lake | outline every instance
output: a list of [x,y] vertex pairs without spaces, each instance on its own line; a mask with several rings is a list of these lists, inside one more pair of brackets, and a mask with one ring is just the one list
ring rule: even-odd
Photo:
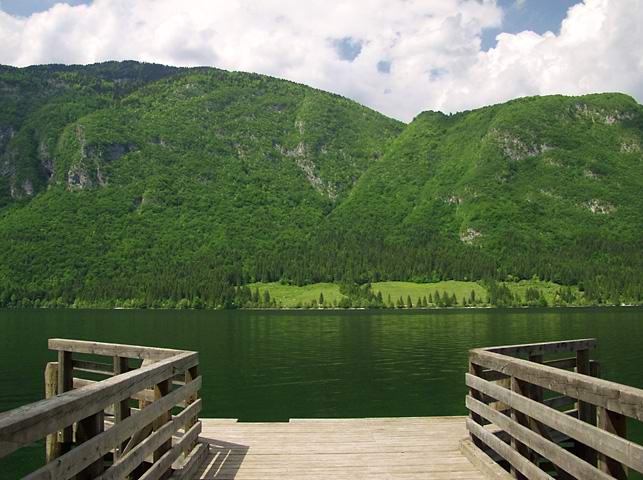
[[[0,412],[43,398],[44,363],[57,359],[55,353],[47,350],[47,338],[58,337],[196,350],[200,353],[200,371],[203,377],[203,417],[231,417],[246,421],[285,421],[290,418],[461,415],[466,413],[463,402],[466,391],[463,378],[467,365],[467,350],[474,347],[592,337],[597,338],[599,347],[592,357],[600,360],[603,378],[643,388],[643,308],[608,308],[592,309],[565,309],[378,311],[206,311],[0,310]],[[0,462],[0,479],[15,478],[39,464],[44,454],[41,445],[24,449]],[[639,443],[643,437],[638,423],[632,430]]]

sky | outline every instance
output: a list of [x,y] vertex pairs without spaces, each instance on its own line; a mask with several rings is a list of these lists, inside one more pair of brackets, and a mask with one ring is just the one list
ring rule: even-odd
[[182,66],[212,66],[225,69],[257,72],[302,83],[349,97],[385,114],[408,122],[423,110],[460,111],[530,95],[561,94],[572,95],[619,90],[643,101],[643,32],[643,0],[225,0],[27,0],[0,0],[0,64],[20,66],[49,63],[81,64],[128,59]]

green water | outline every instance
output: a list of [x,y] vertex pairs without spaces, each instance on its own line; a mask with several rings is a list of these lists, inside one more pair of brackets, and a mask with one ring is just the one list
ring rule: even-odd
[[[200,352],[200,371],[203,376],[203,417],[231,417],[246,421],[280,421],[300,417],[358,417],[456,415],[465,414],[463,376],[467,366],[467,350],[473,347],[592,337],[598,338],[599,347],[592,357],[600,360],[603,378],[643,388],[643,308],[605,308],[595,309],[400,311],[375,312],[351,311],[342,312],[159,311],[0,310],[0,412],[42,398],[43,386],[42,375],[45,362],[55,360],[55,354],[47,350],[47,339],[53,337],[71,338],[196,350]],[[0,479],[17,478],[41,463],[42,447],[38,445],[23,449],[0,462]],[[639,423],[631,428],[637,440],[643,439]]]

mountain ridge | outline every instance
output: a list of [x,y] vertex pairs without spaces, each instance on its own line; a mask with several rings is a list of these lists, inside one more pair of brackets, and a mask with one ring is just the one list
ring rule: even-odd
[[149,64],[109,62],[90,66],[55,66],[0,69],[0,240],[7,247],[0,255],[0,303],[4,305],[83,304],[113,305],[117,300],[136,299],[141,306],[196,297],[209,307],[242,305],[238,285],[255,282],[290,282],[300,285],[326,281],[348,284],[387,280],[406,281],[540,279],[581,287],[593,302],[641,301],[641,214],[643,108],[624,94],[530,97],[459,113],[421,112],[409,125],[393,120],[341,96],[266,76],[206,68],[185,69]]

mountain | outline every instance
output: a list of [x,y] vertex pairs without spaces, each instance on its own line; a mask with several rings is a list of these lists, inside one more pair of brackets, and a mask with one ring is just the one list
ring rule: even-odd
[[492,282],[536,277],[582,288],[591,302],[641,302],[643,261],[643,168],[643,108],[624,94],[532,97],[452,115],[424,111],[407,126],[340,96],[266,76],[207,68],[178,68],[132,62],[110,62],[86,66],[0,67],[0,257],[0,305],[102,305],[172,306],[183,299],[210,307],[242,305],[248,289],[234,288],[247,283],[280,281],[304,284],[323,281],[349,284],[385,280],[435,281],[453,279]]
[[565,284],[580,284],[599,291],[598,296],[627,292],[628,298],[640,298],[643,245],[643,108],[631,98],[617,93],[576,97],[553,96],[524,98],[451,116],[435,112],[420,113],[391,146],[384,157],[364,174],[347,199],[332,212],[328,219],[336,238],[339,231],[343,242],[368,240],[355,260],[355,271],[362,276],[405,276],[422,281],[444,278],[529,278],[533,275]]
[[374,163],[403,128],[402,124],[344,98],[301,85],[256,74],[226,72],[211,68],[177,69],[128,62],[84,67],[31,67],[27,69],[4,68],[0,73],[2,108],[2,179],[4,209],[0,210],[0,266],[0,303],[45,300],[68,304],[79,298],[95,301],[119,298],[154,298],[198,294],[217,299],[228,285],[261,268],[257,264],[266,253],[294,247],[345,197],[361,174]]

